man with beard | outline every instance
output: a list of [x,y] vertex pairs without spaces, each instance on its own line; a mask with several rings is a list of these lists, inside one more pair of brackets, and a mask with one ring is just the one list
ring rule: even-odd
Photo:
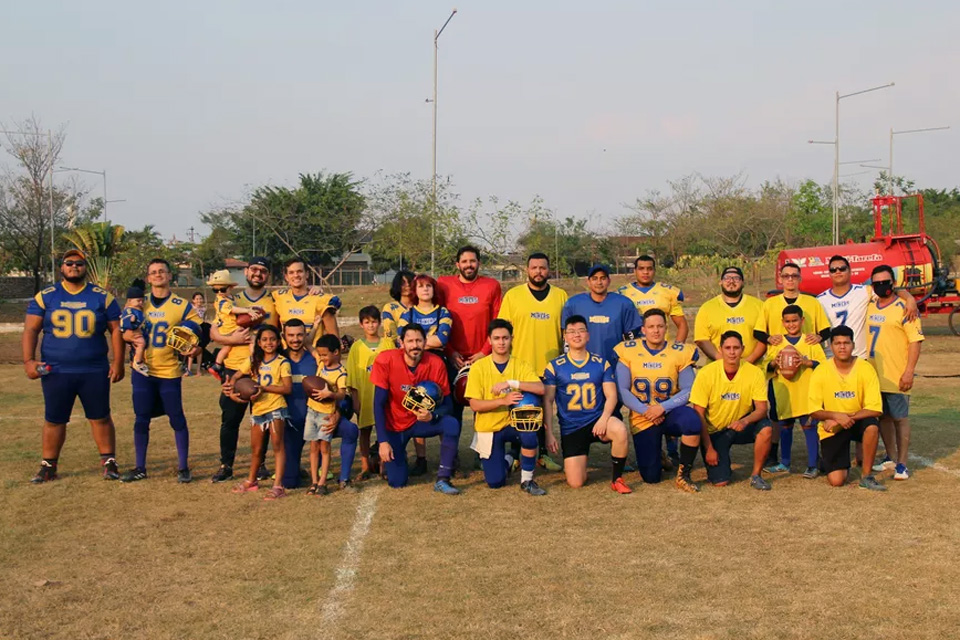
[[[530,254],[527,261],[528,283],[513,288],[504,295],[498,317],[509,321],[513,327],[513,355],[531,366],[539,376],[543,377],[547,363],[562,353],[561,316],[568,297],[564,290],[549,284],[549,260],[545,253]],[[547,455],[544,429],[539,429],[540,446],[539,464],[550,471],[559,471],[563,468]]]
[[337,324],[336,313],[341,304],[338,297],[328,294],[319,294],[316,289],[308,287],[306,277],[306,264],[303,259],[296,257],[286,261],[284,265],[284,277],[288,288],[278,290],[271,293],[281,327],[290,319],[297,318],[304,322],[307,332],[307,345],[315,345],[320,335],[331,334],[339,337],[339,329]]
[[742,270],[734,265],[723,269],[720,282],[721,294],[709,300],[701,306],[696,316],[694,339],[699,349],[713,361],[722,360],[720,349],[722,335],[730,331],[736,331],[742,338],[742,351],[747,362],[754,364],[762,358],[766,350],[766,345],[755,338],[753,332],[763,311],[763,304],[758,298],[743,293],[744,279]]
[[[60,268],[62,281],[39,292],[28,306],[22,339],[23,363],[28,379],[41,379],[45,408],[45,417],[42,435],[42,458],[41,467],[31,482],[40,483],[56,479],[59,456],[65,441],[66,429],[75,401],[79,396],[99,451],[104,480],[116,480],[119,476],[115,455],[115,429],[110,410],[110,384],[118,382],[124,375],[124,344],[119,324],[121,310],[111,294],[87,282],[86,255],[73,248],[64,254]],[[111,334],[112,362],[108,362],[106,331]],[[35,360],[38,337],[43,332],[40,361]]]
[[[219,401],[221,412],[220,441],[220,467],[210,480],[215,483],[227,481],[233,477],[233,470],[239,435],[239,429],[249,403],[237,402],[222,392]],[[270,275],[269,264],[266,258],[257,256],[251,259],[244,272],[247,288],[235,294],[234,299],[238,306],[248,307],[257,306],[264,310],[263,324],[268,324],[280,328],[273,298],[266,290]],[[222,336],[214,325],[211,329],[211,338],[218,343],[233,346],[248,345],[253,338],[253,334],[243,327],[228,336]],[[246,348],[234,348],[224,363],[225,373],[224,380],[228,380],[249,360],[250,354]],[[258,479],[267,479],[270,475],[262,464],[258,475]],[[286,466],[298,471],[299,467],[289,464]]]
[[643,322],[633,303],[623,295],[609,292],[610,278],[609,268],[605,265],[599,264],[593,266],[588,273],[587,282],[588,291],[574,295],[564,305],[561,322],[565,327],[568,319],[574,316],[581,316],[586,319],[589,336],[587,351],[602,358],[615,368],[618,357],[613,348],[626,339],[627,334],[638,333]]
[[304,442],[303,438],[307,412],[307,394],[303,387],[303,377],[316,375],[318,368],[317,361],[312,353],[306,349],[306,332],[304,323],[297,319],[291,319],[283,326],[282,337],[287,347],[285,353],[291,368],[292,388],[286,399],[289,416],[288,421],[292,427],[284,430],[284,446],[286,457],[282,486],[289,489],[298,487],[300,482],[300,464]]
[[627,284],[617,289],[619,293],[630,299],[637,309],[638,315],[642,316],[649,308],[658,308],[671,318],[677,329],[677,334],[673,342],[684,343],[689,333],[688,324],[683,313],[681,304],[684,300],[683,292],[678,288],[655,280],[656,270],[656,263],[654,257],[647,255],[641,255],[635,261],[635,272],[636,282]]

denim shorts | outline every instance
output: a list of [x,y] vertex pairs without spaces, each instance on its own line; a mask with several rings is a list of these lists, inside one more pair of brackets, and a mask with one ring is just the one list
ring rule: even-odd
[[308,407],[304,429],[303,438],[305,442],[319,441],[320,440],[328,442],[332,440],[334,434],[334,430],[324,433],[320,427],[326,425],[327,421],[331,414],[319,412]]
[[282,420],[286,421],[289,417],[289,411],[285,408],[281,408],[262,415],[256,415],[252,416],[252,420],[253,424],[259,426],[265,430],[271,425],[274,420]]

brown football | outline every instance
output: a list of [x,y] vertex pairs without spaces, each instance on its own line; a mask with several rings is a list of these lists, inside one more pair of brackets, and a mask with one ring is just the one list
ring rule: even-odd
[[325,379],[318,376],[313,375],[311,376],[305,376],[302,381],[303,388],[309,398],[312,396],[313,391],[323,389],[329,389],[330,385]]
[[256,394],[259,389],[258,385],[250,377],[241,377],[233,383],[234,392],[243,400],[248,401]]
[[798,350],[791,345],[787,345],[778,355],[779,363],[779,372],[786,379],[791,380],[796,377],[802,361],[802,357]]
[[[263,315],[257,318],[257,320],[252,320],[252,316],[249,314],[238,314],[236,317],[236,321],[239,327],[244,328],[249,328],[259,326],[264,319]],[[253,307],[261,310],[262,313],[262,309],[255,307]]]

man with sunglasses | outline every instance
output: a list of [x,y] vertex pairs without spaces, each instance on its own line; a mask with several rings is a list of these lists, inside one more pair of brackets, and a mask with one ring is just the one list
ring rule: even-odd
[[[77,249],[71,249],[64,254],[60,269],[62,281],[38,293],[28,306],[22,339],[23,362],[27,378],[41,380],[45,406],[41,467],[31,482],[37,484],[56,479],[59,456],[65,441],[66,429],[75,401],[79,397],[99,451],[104,480],[117,480],[119,476],[115,455],[115,429],[109,403],[110,385],[124,378],[124,344],[120,328],[120,307],[111,294],[87,282],[87,267],[85,255]],[[109,330],[113,361],[108,361],[108,347],[105,335]],[[36,360],[36,349],[42,332],[41,361]]]

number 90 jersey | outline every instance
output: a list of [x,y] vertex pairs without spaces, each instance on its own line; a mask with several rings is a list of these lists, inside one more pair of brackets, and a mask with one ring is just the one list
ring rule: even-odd
[[183,376],[178,352],[167,346],[167,335],[174,326],[182,326],[199,335],[201,319],[191,303],[183,298],[172,294],[167,299],[157,300],[149,293],[145,298],[143,307],[146,345],[144,359],[149,368],[149,376],[158,378],[173,379]]
[[[614,347],[620,362],[627,366],[630,372],[630,390],[644,405],[660,404],[674,395],[679,391],[679,373],[699,360],[699,351],[694,345],[673,343],[666,345],[658,351],[651,351],[644,340],[624,342]],[[631,432],[636,433],[651,427],[652,423],[635,412],[631,412]]]
[[605,402],[603,382],[615,382],[613,371],[608,362],[597,355],[589,354],[588,360],[576,362],[567,355],[560,356],[547,364],[543,384],[556,387],[556,399],[561,434],[566,435],[596,422],[602,415]]
[[41,317],[43,337],[41,345],[41,360],[51,367],[52,371],[64,373],[88,373],[108,370],[106,331],[109,322],[119,321],[121,313],[119,306],[113,295],[87,282],[79,291],[73,293],[66,289],[62,282],[40,291],[28,305],[27,314]]

